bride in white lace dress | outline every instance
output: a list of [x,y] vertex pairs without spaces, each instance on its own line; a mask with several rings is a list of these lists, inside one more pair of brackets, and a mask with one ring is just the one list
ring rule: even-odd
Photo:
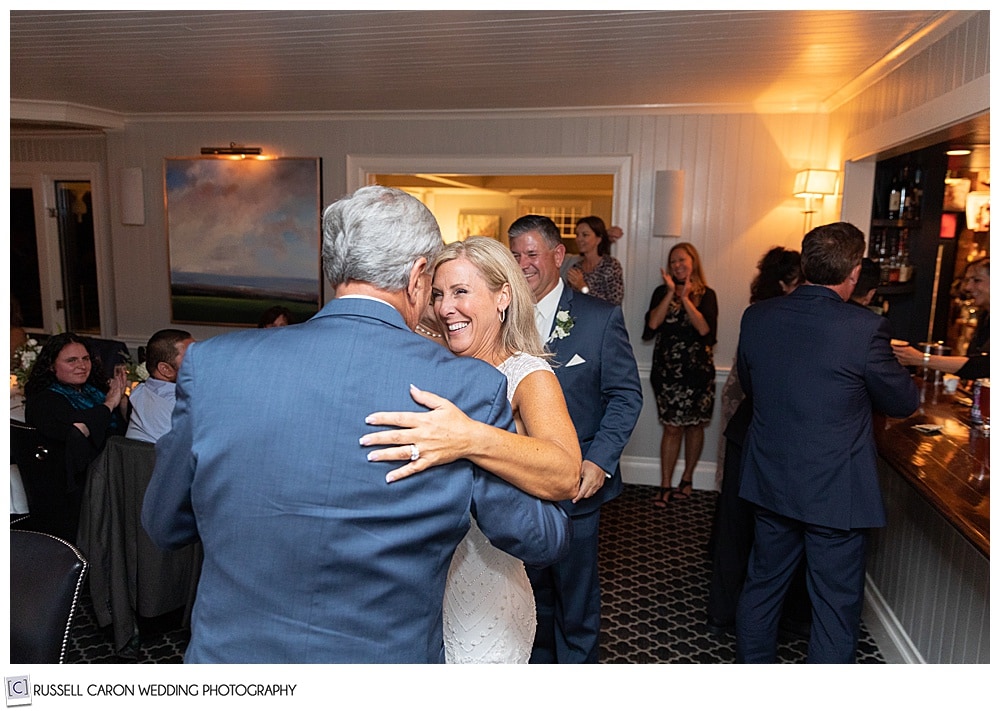
[[[394,471],[395,480],[438,464],[465,457],[530,494],[554,501],[569,499],[577,494],[581,462],[578,440],[559,384],[548,363],[534,323],[534,300],[528,284],[508,249],[493,239],[475,237],[446,246],[434,263],[433,308],[447,347],[457,355],[475,357],[497,366],[508,378],[508,394],[518,435],[470,420],[448,401],[428,392],[414,390],[414,400],[430,408],[428,413],[375,413],[368,424],[391,424],[406,428],[384,432],[375,444],[415,443],[420,457]],[[522,562],[491,545],[473,519],[453,558],[443,601],[443,635],[447,663],[528,663],[536,624],[534,598]],[[372,453],[379,459],[402,459],[409,446]]]
[[[491,545],[472,518],[470,529],[457,548],[449,570],[443,606],[444,640],[447,663],[527,663],[530,656],[536,623],[534,596],[522,562]],[[497,366],[508,377],[508,399],[513,401],[518,386],[524,377],[538,371],[553,373],[548,363],[538,357],[519,352]]]

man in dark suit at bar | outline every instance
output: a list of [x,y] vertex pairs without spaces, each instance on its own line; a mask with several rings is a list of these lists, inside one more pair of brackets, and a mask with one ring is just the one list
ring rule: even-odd
[[876,471],[876,452],[872,426],[872,407],[892,417],[908,417],[920,404],[917,387],[892,353],[888,320],[847,303],[857,282],[865,247],[864,235],[852,224],[841,222],[815,228],[803,238],[801,263],[805,283],[785,297],[758,302],[747,309],[742,320],[737,360],[740,381],[753,404],[752,420],[745,444],[740,496],[756,505],[754,543],[746,580],[737,609],[737,661],[751,663],[774,662],[776,655],[778,625],[782,602],[798,563],[804,556],[813,615],[807,661],[814,663],[847,663],[854,662],[863,600],[867,528],[885,526],[885,514]]

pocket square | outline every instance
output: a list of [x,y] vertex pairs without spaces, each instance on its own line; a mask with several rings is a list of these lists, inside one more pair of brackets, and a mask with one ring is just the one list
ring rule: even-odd
[[586,361],[581,357],[577,354],[575,354],[566,365],[565,367],[570,367],[585,363]]

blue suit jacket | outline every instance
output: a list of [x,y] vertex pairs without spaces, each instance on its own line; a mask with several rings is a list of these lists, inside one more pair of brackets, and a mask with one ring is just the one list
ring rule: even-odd
[[619,494],[623,488],[619,460],[635,426],[642,408],[642,391],[636,363],[621,308],[599,299],[578,293],[565,284],[557,311],[568,311],[575,324],[564,339],[553,338],[547,345],[555,354],[553,366],[566,400],[569,413],[576,428],[583,458],[598,465],[612,476],[594,496],[574,504],[568,500],[560,503],[570,515],[590,513]]
[[255,329],[194,343],[186,353],[177,386],[177,401],[170,433],[158,441],[156,466],[144,503],[142,522],[154,543],[169,549],[201,538],[205,555],[185,661],[217,663],[369,663],[444,662],[441,609],[447,571],[455,548],[468,529],[470,509],[493,544],[532,565],[551,564],[568,550],[569,520],[557,506],[537,500],[463,460],[387,485],[384,475],[399,463],[370,463],[358,439],[369,430],[364,418],[373,411],[418,410],[407,390],[411,383],[446,397],[473,418],[505,429],[513,427],[503,375],[483,361],[457,357],[409,330],[400,315],[387,304],[365,299],[336,299],[305,324],[277,329]]
[[872,408],[894,417],[908,417],[919,405],[918,390],[907,370],[898,363],[890,347],[890,329],[887,319],[843,301],[835,292],[823,286],[803,285],[787,296],[758,302],[743,313],[737,359],[739,380],[753,405],[752,420],[745,444],[740,496],[781,515],[805,522],[844,530],[885,525],[885,514],[876,471],[876,452],[872,427]]

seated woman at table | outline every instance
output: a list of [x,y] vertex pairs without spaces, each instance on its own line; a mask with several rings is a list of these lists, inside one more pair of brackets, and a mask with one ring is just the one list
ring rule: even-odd
[[101,451],[109,434],[125,434],[128,400],[126,395],[127,373],[124,366],[116,366],[113,378],[102,383],[99,364],[81,337],[69,332],[52,336],[44,344],[25,385],[25,422],[38,429],[42,436],[54,446],[56,456],[64,455],[68,490],[81,489],[87,468]]

